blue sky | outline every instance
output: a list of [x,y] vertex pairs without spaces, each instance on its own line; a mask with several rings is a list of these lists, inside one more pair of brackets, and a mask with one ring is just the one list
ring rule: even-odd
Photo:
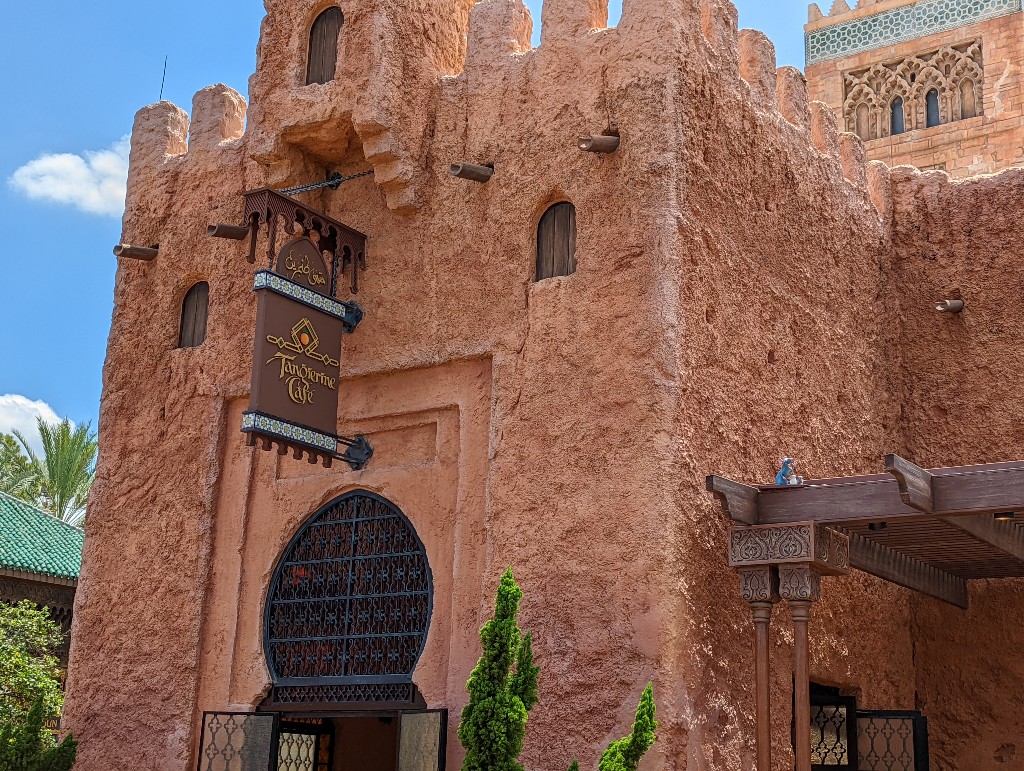
[[[0,337],[0,431],[32,426],[34,414],[97,423],[102,367],[110,321],[115,260],[110,250],[119,239],[126,137],[137,109],[158,99],[165,54],[170,60],[164,96],[189,110],[194,92],[207,85],[221,81],[244,93],[253,67],[263,4],[258,0],[181,0],[171,3],[106,0],[101,3],[6,3],[0,37],[0,102],[5,116],[0,144],[0,229],[5,235],[0,283],[0,305],[7,330]],[[738,0],[741,26],[762,29],[775,41],[780,64],[803,65],[802,25],[806,20],[806,0]],[[527,0],[535,19],[535,34],[539,36],[540,0]],[[622,0],[611,0],[613,19],[617,17]]]

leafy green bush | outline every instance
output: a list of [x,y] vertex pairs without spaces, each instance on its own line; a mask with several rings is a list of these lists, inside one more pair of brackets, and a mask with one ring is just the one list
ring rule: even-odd
[[64,640],[61,631],[45,609],[41,609],[29,601],[23,601],[16,605],[0,604],[0,726],[23,720],[37,700],[42,699],[45,718],[58,714],[63,702],[60,681],[59,663],[54,653]]
[[522,751],[529,711],[538,703],[537,680],[539,668],[533,665],[532,637],[528,634],[524,637],[517,621],[522,592],[509,568],[502,577],[497,594],[494,618],[486,623],[480,633],[484,652],[473,671],[467,686],[471,700],[463,711],[458,733],[461,742],[467,752],[462,771],[524,771],[517,759]]
[[55,744],[50,733],[44,729],[44,720],[47,711],[44,698],[39,697],[22,720],[17,722],[6,722],[0,726],[0,771],[70,771],[75,762],[77,751],[77,744],[71,736],[67,736],[59,745]]

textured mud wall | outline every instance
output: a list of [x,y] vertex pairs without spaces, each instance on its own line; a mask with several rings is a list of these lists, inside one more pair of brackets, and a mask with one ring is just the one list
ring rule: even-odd
[[[1024,287],[1018,259],[1024,239],[1014,213],[1024,191],[1024,173],[1016,171],[954,183],[946,174],[894,169],[894,296],[903,330],[899,361],[906,374],[901,395],[907,457],[927,467],[1002,461],[1024,456],[1024,404],[1019,397],[1024,356],[1024,325],[1018,312]],[[1014,653],[1024,640],[1019,621],[1024,602],[1024,581],[993,581],[974,584],[968,613],[925,601],[916,604],[914,623],[920,707],[930,717],[934,768],[999,771],[1024,765],[1024,741],[1019,722],[1024,665]],[[956,317],[934,313],[933,302],[945,297],[965,299],[966,310]]]
[[[439,601],[417,680],[431,706],[451,708],[449,768],[462,760],[453,730],[498,574],[511,563],[527,592],[522,622],[535,632],[543,701],[531,718],[524,761],[536,771],[563,769],[574,756],[592,767],[603,745],[626,732],[642,684],[655,680],[663,734],[645,768],[740,771],[752,767],[751,626],[725,559],[725,522],[702,481],[707,473],[768,480],[779,456],[794,453],[812,477],[876,470],[881,456],[899,443],[895,328],[886,321],[892,199],[887,168],[866,164],[860,140],[838,133],[827,106],[809,103],[801,74],[776,67],[770,44],[759,33],[737,32],[733,4],[719,0],[627,0],[619,28],[606,30],[602,2],[546,0],[541,48],[530,49],[531,20],[520,0],[485,0],[470,10],[465,0],[401,10],[398,3],[346,3],[336,83],[303,87],[305,32],[324,3],[269,0],[245,134],[242,98],[221,86],[198,93],[191,118],[167,102],[141,110],[135,127],[124,241],[161,247],[155,262],[120,264],[101,419],[101,454],[79,594],[67,722],[82,741],[79,768],[188,769],[194,762],[202,710],[251,709],[267,692],[260,624],[269,576],[281,549],[304,519],[326,501],[354,486],[379,491],[404,509],[425,541]],[[204,238],[207,223],[239,221],[244,189],[300,183],[371,166],[376,174],[307,201],[369,235],[368,267],[358,299],[368,318],[343,345],[344,393],[338,428],[368,434],[378,453],[364,473],[322,472],[245,447],[238,423],[247,398],[254,303],[241,245]],[[830,580],[815,618],[814,679],[858,690],[869,707],[911,707],[914,695],[909,594],[863,576]],[[550,203],[572,200],[578,211],[577,273],[533,284],[537,222]],[[181,298],[197,279],[211,283],[209,337],[200,349],[174,349]],[[790,627],[780,608],[776,636],[777,769],[789,768]],[[579,152],[575,137],[608,130],[624,138],[617,155],[597,156]],[[494,163],[495,175],[487,186],[449,178],[449,162]]]

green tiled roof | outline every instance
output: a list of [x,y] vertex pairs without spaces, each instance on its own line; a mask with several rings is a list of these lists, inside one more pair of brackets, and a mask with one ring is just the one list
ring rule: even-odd
[[0,568],[66,579],[78,579],[81,568],[81,560],[84,532],[16,498],[0,493]]

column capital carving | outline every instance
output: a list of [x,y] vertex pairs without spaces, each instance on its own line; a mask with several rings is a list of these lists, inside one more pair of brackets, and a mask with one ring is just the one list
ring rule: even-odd
[[841,575],[849,572],[849,537],[818,523],[805,522],[783,525],[734,526],[729,530],[729,559],[731,567],[740,568],[789,564],[806,564],[814,567],[818,573],[825,575]]
[[779,593],[782,598],[791,602],[816,602],[820,599],[821,593],[820,585],[821,573],[810,564],[791,564],[779,566]]
[[748,603],[776,603],[780,600],[779,587],[779,576],[778,569],[773,566],[759,566],[761,567],[743,568],[738,570],[740,578],[740,591],[742,599]]

